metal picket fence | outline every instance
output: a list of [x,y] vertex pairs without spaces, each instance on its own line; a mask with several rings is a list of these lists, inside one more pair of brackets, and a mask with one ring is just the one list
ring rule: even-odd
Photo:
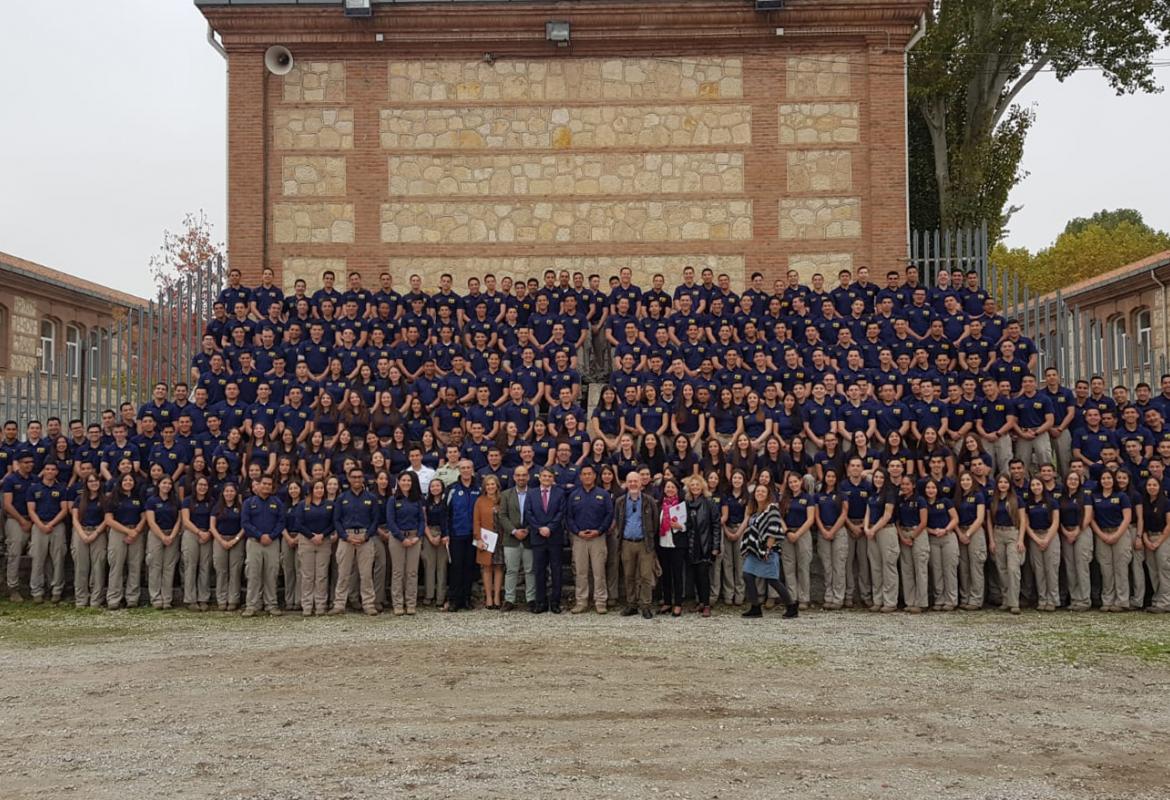
[[137,405],[149,398],[152,386],[160,380],[171,384],[189,378],[189,364],[200,346],[202,333],[213,303],[224,283],[225,267],[221,257],[187,273],[142,306],[115,309],[110,327],[92,330],[75,358],[52,357],[51,368],[5,378],[0,396],[0,419],[17,421],[22,430],[29,420],[59,417],[66,423],[73,418],[97,422],[103,409],[117,409],[123,401]]

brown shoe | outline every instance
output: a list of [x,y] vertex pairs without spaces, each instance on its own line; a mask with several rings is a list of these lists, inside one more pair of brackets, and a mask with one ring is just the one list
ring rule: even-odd
[[596,614],[603,615],[608,613],[608,609],[606,605],[601,605],[596,607]]
[[274,617],[278,617],[283,616],[284,612],[281,608],[277,607],[273,607],[268,610],[269,615]]
[[327,612],[327,616],[336,616],[341,615],[345,613],[345,607],[335,606]]
[[587,610],[587,606],[583,605],[575,605],[571,610],[571,614],[581,614]]
[[406,614],[406,611],[403,609],[394,609],[393,612],[393,616],[402,616]]
[[378,616],[380,612],[376,608],[372,607],[364,609],[364,614],[371,617]]
[[24,598],[19,591],[12,591],[9,596],[9,601],[13,603],[24,603]]

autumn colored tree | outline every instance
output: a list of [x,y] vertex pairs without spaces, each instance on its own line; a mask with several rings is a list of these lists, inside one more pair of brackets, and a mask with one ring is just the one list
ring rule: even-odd
[[1025,248],[1008,248],[1001,244],[993,250],[991,257],[995,266],[1017,272],[1023,281],[1038,292],[1048,292],[1103,273],[1170,249],[1170,234],[1151,228],[1142,219],[1140,213],[1129,209],[1116,212],[1100,212],[1087,219],[1079,218],[1072,221],[1052,245],[1033,254]]
[[1117,93],[1157,92],[1152,58],[1170,32],[1170,0],[935,0],[927,17],[927,33],[910,55],[910,121],[912,222],[918,228],[973,226],[987,221],[995,242],[1006,223],[1004,210],[1010,189],[1023,177],[1019,168],[1026,136],[1035,116],[1032,110],[1016,103],[1021,93],[1041,72],[1050,71],[1061,81],[1080,69],[1097,69]]
[[223,242],[217,241],[205,212],[201,209],[185,215],[179,231],[164,230],[162,244],[157,253],[150,258],[150,269],[157,288],[163,296],[170,296],[182,279],[193,275],[224,257],[225,249]]

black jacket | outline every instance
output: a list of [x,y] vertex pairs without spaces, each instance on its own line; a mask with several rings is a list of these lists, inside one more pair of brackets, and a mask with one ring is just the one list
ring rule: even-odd
[[685,501],[687,509],[686,544],[688,562],[694,564],[712,562],[714,552],[721,543],[721,523],[719,511],[715,503],[707,497],[696,499],[689,498]]

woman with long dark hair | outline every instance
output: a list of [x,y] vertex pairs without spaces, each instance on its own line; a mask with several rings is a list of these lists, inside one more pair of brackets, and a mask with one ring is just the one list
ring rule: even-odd
[[317,479],[310,486],[306,497],[295,505],[294,526],[300,539],[296,548],[298,559],[297,569],[300,586],[300,604],[302,616],[325,615],[329,609],[329,577],[333,542],[336,537],[333,523],[334,503],[327,497],[326,482]]
[[184,592],[183,600],[189,610],[202,612],[208,609],[211,597],[212,537],[210,530],[210,517],[215,505],[210,483],[206,476],[196,478],[189,496],[183,500],[181,515],[183,530],[181,545],[181,554]]
[[1092,494],[1093,517],[1090,523],[1096,538],[1095,554],[1101,573],[1102,586],[1101,593],[1102,611],[1111,612],[1127,610],[1129,606],[1129,566],[1133,550],[1130,528],[1133,517],[1132,503],[1128,494],[1119,490],[1114,472],[1105,469],[1099,478],[1097,491]]
[[945,496],[941,482],[929,477],[923,484],[923,496],[926,502],[927,518],[926,532],[930,542],[930,564],[931,576],[934,587],[933,610],[938,611],[952,611],[958,606],[958,543],[956,535],[958,516],[952,498]]
[[1043,612],[1055,611],[1060,602],[1059,581],[1060,553],[1060,543],[1058,535],[1059,515],[1057,504],[1045,488],[1042,480],[1037,476],[1030,480],[1024,503],[1025,534],[1028,547],[1028,559],[1032,567],[1036,584],[1038,609]]
[[243,530],[241,522],[242,502],[236,484],[229,482],[222,487],[219,498],[211,515],[210,528],[213,538],[213,566],[215,573],[215,592],[219,610],[231,612],[238,608],[242,589],[242,575],[244,560]]
[[1148,610],[1152,613],[1170,613],[1170,546],[1166,543],[1170,535],[1170,504],[1159,480],[1151,477],[1144,480],[1142,498],[1142,519],[1140,533],[1146,556],[1146,566],[1149,572],[1153,597]]
[[745,518],[740,527],[741,549],[743,553],[746,596],[750,607],[742,616],[750,618],[763,616],[762,603],[757,581],[761,580],[778,593],[786,607],[784,618],[798,617],[799,609],[782,577],[779,552],[777,548],[782,532],[782,517],[771,490],[767,485],[757,484],[752,491]]
[[[839,610],[843,605],[845,597],[846,573],[849,544],[847,533],[844,529],[845,520],[844,501],[839,489],[841,471],[831,466],[825,466],[819,491],[814,497],[816,509],[817,548],[822,570],[824,587],[823,606],[824,610]],[[825,441],[827,446],[830,438],[835,434],[826,434]]]
[[895,515],[895,523],[900,545],[901,584],[906,611],[913,614],[920,613],[929,607],[929,588],[930,546],[925,532],[927,525],[927,511],[925,502],[918,494],[914,479],[909,475],[902,475],[898,484],[899,490]]
[[684,578],[686,557],[689,544],[685,515],[685,503],[679,491],[679,485],[674,478],[666,478],[662,484],[662,497],[657,544],[658,559],[662,569],[661,581],[662,601],[659,613],[663,614],[669,611],[675,617],[681,616],[685,589]]
[[89,606],[98,607],[105,601],[107,570],[107,534],[101,476],[96,472],[91,472],[79,488],[72,509],[73,533],[71,547],[74,566],[75,604],[79,609]]
[[127,609],[137,607],[139,601],[140,583],[145,545],[143,535],[146,527],[145,504],[138,484],[133,474],[125,474],[120,477],[114,490],[107,498],[105,506],[105,523],[108,530],[108,562],[109,574],[107,596],[107,609],[111,611],[117,610],[125,597]]
[[810,601],[810,570],[813,553],[811,530],[815,522],[816,504],[811,495],[806,492],[802,476],[795,472],[789,472],[785,480],[779,506],[784,525],[784,534],[781,540],[781,559],[786,583],[795,590],[796,599],[801,610],[807,609]]
[[955,503],[959,525],[957,531],[959,550],[959,593],[960,607],[966,610],[980,610],[984,604],[985,590],[985,566],[988,552],[986,527],[987,509],[987,494],[977,482],[973,473],[964,470],[959,476],[955,491]]
[[148,529],[145,558],[148,578],[148,593],[151,604],[155,609],[169,610],[173,605],[175,573],[179,555],[179,544],[178,537],[181,530],[180,509],[172,478],[164,475],[158,482],[156,493],[149,498],[144,506]]
[[1060,522],[1061,548],[1061,558],[1069,599],[1069,611],[1088,611],[1091,606],[1090,566],[1093,559],[1093,533],[1091,529],[1092,510],[1091,495],[1083,486],[1081,474],[1074,470],[1065,477],[1062,491],[1058,500],[1058,514]]
[[871,477],[872,491],[866,501],[866,509],[863,524],[871,582],[873,602],[871,610],[889,613],[897,610],[899,582],[898,577],[899,542],[894,524],[894,510],[897,500],[897,488],[890,483],[885,470],[875,469]]
[[1020,505],[1010,477],[1005,473],[997,477],[989,505],[991,531],[992,535],[989,544],[990,553],[994,556],[1002,598],[1001,609],[1019,615],[1019,588],[1022,557],[1025,551],[1023,510]]
[[418,570],[423,538],[426,534],[426,522],[424,504],[417,477],[413,472],[407,471],[399,474],[393,495],[386,501],[386,519],[390,537],[388,544],[391,566],[391,581],[389,601],[395,616],[416,614],[418,594]]

